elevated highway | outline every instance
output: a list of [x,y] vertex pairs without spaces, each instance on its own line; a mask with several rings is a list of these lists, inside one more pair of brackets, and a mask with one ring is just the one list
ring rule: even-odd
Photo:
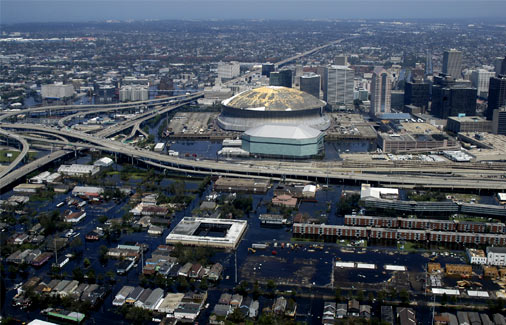
[[[430,176],[422,174],[423,168],[404,168],[400,169],[372,168],[360,168],[360,169],[336,167],[330,168],[319,168],[312,162],[301,163],[265,164],[264,162],[250,161],[246,163],[232,163],[224,161],[206,160],[192,160],[169,156],[138,148],[125,144],[81,132],[53,129],[48,131],[74,140],[68,144],[78,147],[93,147],[97,149],[125,155],[150,164],[156,163],[157,167],[180,171],[185,173],[208,174],[240,174],[248,177],[257,176],[282,178],[287,177],[309,180],[328,181],[342,181],[371,182],[385,184],[395,184],[403,186],[434,188],[506,190],[506,182],[501,177],[487,178],[480,176],[481,174],[498,176],[501,171],[494,170],[490,173],[486,170],[477,171],[471,175],[468,170],[459,170],[457,166],[453,170],[454,176],[448,175],[448,168],[435,169],[431,167],[425,171],[432,171]],[[26,129],[41,131],[45,127],[28,124],[2,124],[3,128]],[[467,172],[468,174],[457,175],[460,172]],[[88,145],[77,141],[87,141]]]
[[27,109],[16,111],[7,111],[0,115],[0,122],[8,118],[21,114],[27,114],[39,112],[48,112],[50,116],[54,112],[67,111],[74,112],[72,111],[80,112],[87,111],[98,112],[102,110],[106,111],[111,110],[109,111],[132,108],[143,106],[154,106],[162,104],[170,104],[170,101],[188,97],[198,96],[202,96],[204,92],[198,92],[188,95],[182,95],[139,101],[123,103],[99,104],[73,105],[44,106],[27,108]]
[[9,138],[11,138],[17,141],[22,145],[22,149],[19,155],[4,169],[0,172],[0,180],[6,175],[9,173],[24,159],[28,152],[30,147],[27,141],[22,137],[14,133],[6,131],[2,129],[0,129],[0,134]]

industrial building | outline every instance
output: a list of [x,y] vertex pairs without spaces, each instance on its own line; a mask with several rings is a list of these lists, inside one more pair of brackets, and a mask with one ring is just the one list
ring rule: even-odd
[[247,228],[247,220],[238,220],[207,218],[200,218],[184,217],[166,238],[166,244],[176,244],[180,243],[184,245],[213,247],[217,248],[236,249]]
[[446,128],[447,130],[455,133],[464,132],[490,132],[492,129],[492,122],[485,119],[481,117],[475,116],[461,116],[459,117],[453,116],[448,118]]
[[267,157],[296,158],[308,158],[316,156],[322,153],[324,148],[324,133],[316,129],[303,125],[298,125],[268,124],[248,129],[242,136],[242,149],[249,152],[252,155]]
[[319,130],[326,130],[330,125],[330,120],[324,113],[325,102],[305,92],[295,89],[285,87],[267,86],[246,91],[238,94],[222,102],[223,107],[222,111],[217,120],[218,125],[225,130],[234,131],[245,131],[251,128],[267,124],[279,124],[304,125],[312,127]]

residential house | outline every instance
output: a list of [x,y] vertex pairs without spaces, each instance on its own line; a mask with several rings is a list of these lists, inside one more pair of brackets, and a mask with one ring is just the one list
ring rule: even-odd
[[356,317],[360,315],[360,305],[358,300],[354,299],[348,301],[348,315]]
[[397,316],[399,323],[399,325],[415,325],[417,324],[416,320],[416,316],[414,310],[410,308],[404,307],[397,307],[396,312],[397,310]]
[[222,317],[227,317],[231,312],[232,314],[232,309],[230,305],[220,304],[216,304],[214,307],[213,311],[212,313],[217,316]]
[[360,305],[360,317],[367,318],[365,319],[370,319],[371,317],[371,306],[367,305]]
[[220,304],[224,304],[229,305],[231,301],[232,297],[232,295],[228,293],[222,293],[219,299],[218,303]]
[[179,269],[178,274],[179,276],[188,277],[188,276],[193,265],[193,264],[188,262]]
[[393,310],[392,306],[381,306],[381,322],[384,323],[392,325],[394,324],[394,317]]
[[197,264],[193,264],[191,268],[190,267],[189,276],[191,278],[199,278],[201,273],[203,269],[201,264],[199,263],[195,263]]
[[480,314],[480,318],[481,320],[483,325],[494,325],[494,323],[492,322],[487,314],[482,313]]
[[195,320],[198,316],[200,312],[200,304],[192,303],[181,303],[176,309],[174,312],[174,317],[179,320],[190,321],[195,321]]
[[115,306],[121,306],[126,303],[125,302],[128,296],[135,288],[132,286],[123,286],[120,290],[116,295],[115,298],[112,303]]
[[181,293],[168,293],[161,303],[157,308],[158,312],[168,314],[173,314],[174,312],[181,302],[185,294]]
[[146,288],[141,294],[137,300],[134,304],[135,307],[144,308],[145,303],[151,294],[153,290],[149,288]]
[[164,297],[164,293],[163,289],[159,288],[155,288],[145,302],[143,307],[146,309],[151,310],[155,310],[163,299]]
[[252,301],[249,307],[249,317],[251,318],[255,318],[258,316],[259,306],[259,301],[257,300],[253,300],[255,301]]
[[137,286],[133,291],[129,293],[125,301],[125,303],[130,304],[130,305],[135,303],[139,298],[144,290],[144,288]]
[[214,281],[218,281],[220,278],[222,274],[223,270],[223,266],[219,263],[216,263],[211,266],[208,276],[208,279]]
[[344,303],[342,303],[336,305],[336,317],[339,319],[345,318],[348,314],[348,305]]
[[336,303],[332,302],[324,302],[324,306],[322,318],[322,323],[325,325],[329,324],[333,324],[335,323],[336,313]]
[[273,313],[280,315],[284,314],[285,311],[287,306],[287,300],[283,297],[278,297],[274,302],[272,309]]
[[230,301],[230,304],[234,309],[240,307],[241,303],[242,303],[243,299],[242,295],[238,294],[233,294]]
[[460,325],[471,325],[471,323],[468,317],[468,313],[464,311],[458,311],[457,313],[457,317],[459,324]]

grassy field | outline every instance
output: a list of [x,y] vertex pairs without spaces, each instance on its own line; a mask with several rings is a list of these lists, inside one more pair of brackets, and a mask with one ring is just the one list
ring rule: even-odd
[[[9,163],[13,161],[20,153],[19,151],[5,150],[0,150],[0,163]],[[10,154],[8,153],[12,154],[12,157],[8,157],[7,154]]]

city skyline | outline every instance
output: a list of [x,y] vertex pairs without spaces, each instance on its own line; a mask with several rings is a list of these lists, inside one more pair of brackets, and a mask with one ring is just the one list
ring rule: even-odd
[[118,1],[90,1],[72,0],[68,1],[40,0],[23,0],[19,1],[5,0],[0,4],[1,10],[0,19],[2,24],[41,22],[78,22],[112,20],[187,19],[356,19],[459,19],[472,18],[476,19],[491,18],[497,18],[499,24],[503,18],[499,15],[506,10],[506,1],[464,1],[458,2],[458,9],[455,1],[445,1],[421,0],[406,2],[388,0],[364,1],[308,1],[278,0],[273,2],[244,0],[239,2],[226,0],[222,1],[127,1],[121,2],[121,9]]

